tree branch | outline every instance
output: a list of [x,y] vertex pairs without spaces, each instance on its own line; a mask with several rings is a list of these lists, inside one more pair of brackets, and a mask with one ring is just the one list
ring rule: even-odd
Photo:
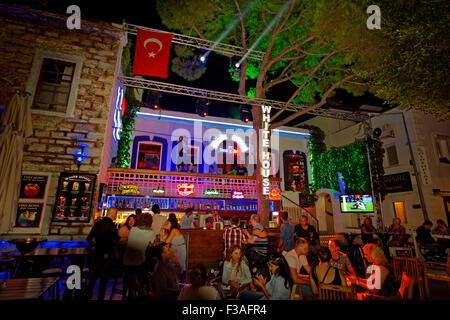
[[288,26],[284,28],[281,29],[280,32],[281,33],[290,29],[297,24],[300,20],[305,10],[306,9],[302,9],[302,10],[299,14],[299,15],[295,21]]
[[280,30],[275,32],[277,35],[280,31],[281,33],[284,26],[287,22],[290,17],[295,6],[296,1],[294,0],[295,1],[291,1],[291,5],[285,18],[281,23],[279,26],[277,23],[276,29],[282,29]]
[[264,85],[264,90],[267,90],[274,86],[290,80],[298,76],[306,74],[312,70],[310,68],[310,70],[294,73],[288,76],[283,78],[281,74],[277,79],[276,79],[270,82],[265,86]]
[[[192,25],[192,29],[198,34],[198,36],[204,40],[208,40],[198,29],[195,25]],[[228,53],[225,52],[221,50],[216,48],[215,47],[214,51],[217,51],[228,57],[232,57],[232,54]]]
[[305,114],[322,106],[326,103],[326,100],[328,97],[338,86],[356,76],[354,75],[350,75],[335,83],[326,91],[322,97],[321,101],[314,105],[306,108],[297,112],[286,118],[278,122],[271,125],[270,129],[274,129],[283,125],[299,117],[304,114]]
[[321,66],[329,59],[334,55],[337,53],[341,52],[341,50],[335,50],[322,59],[319,64],[317,64],[309,75],[301,85],[294,93],[281,109],[270,119],[272,120],[276,119],[281,113],[287,109],[289,105],[295,98],[301,90],[305,87],[308,82],[314,75]]

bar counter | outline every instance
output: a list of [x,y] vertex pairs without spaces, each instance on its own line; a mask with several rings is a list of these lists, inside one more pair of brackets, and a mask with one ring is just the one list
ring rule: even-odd
[[[223,230],[206,229],[182,229],[181,232],[187,237],[188,235],[188,250],[187,254],[188,260],[188,267],[190,267],[197,263],[202,263],[207,267],[215,267],[218,265],[218,261],[223,255],[224,247],[222,239],[223,239]],[[279,228],[266,228],[267,234],[269,238],[269,252],[273,250],[279,238]]]

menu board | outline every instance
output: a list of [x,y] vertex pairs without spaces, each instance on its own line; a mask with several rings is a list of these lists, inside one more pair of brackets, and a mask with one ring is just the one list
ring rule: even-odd
[[46,188],[47,184],[48,176],[42,175],[22,175],[20,192],[19,199],[36,199],[43,200],[44,198]]
[[39,228],[40,226],[44,205],[43,203],[24,203],[18,202],[17,215],[15,228]]
[[65,172],[60,174],[57,195],[53,217],[53,221],[60,222],[89,222],[95,183],[96,179],[96,174],[66,173]]

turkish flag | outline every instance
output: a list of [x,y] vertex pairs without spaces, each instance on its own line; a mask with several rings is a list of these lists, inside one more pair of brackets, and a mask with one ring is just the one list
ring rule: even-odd
[[137,29],[137,37],[135,54],[133,66],[133,74],[138,75],[145,75],[163,78],[167,78],[168,63],[172,38],[174,34],[168,33],[163,33]]

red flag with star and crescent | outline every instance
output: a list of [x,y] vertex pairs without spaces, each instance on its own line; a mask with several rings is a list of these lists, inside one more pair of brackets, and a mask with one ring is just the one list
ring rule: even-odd
[[135,54],[133,66],[133,74],[138,75],[145,75],[163,78],[167,78],[168,63],[172,38],[174,34],[150,31],[141,29],[137,29],[137,37]]

